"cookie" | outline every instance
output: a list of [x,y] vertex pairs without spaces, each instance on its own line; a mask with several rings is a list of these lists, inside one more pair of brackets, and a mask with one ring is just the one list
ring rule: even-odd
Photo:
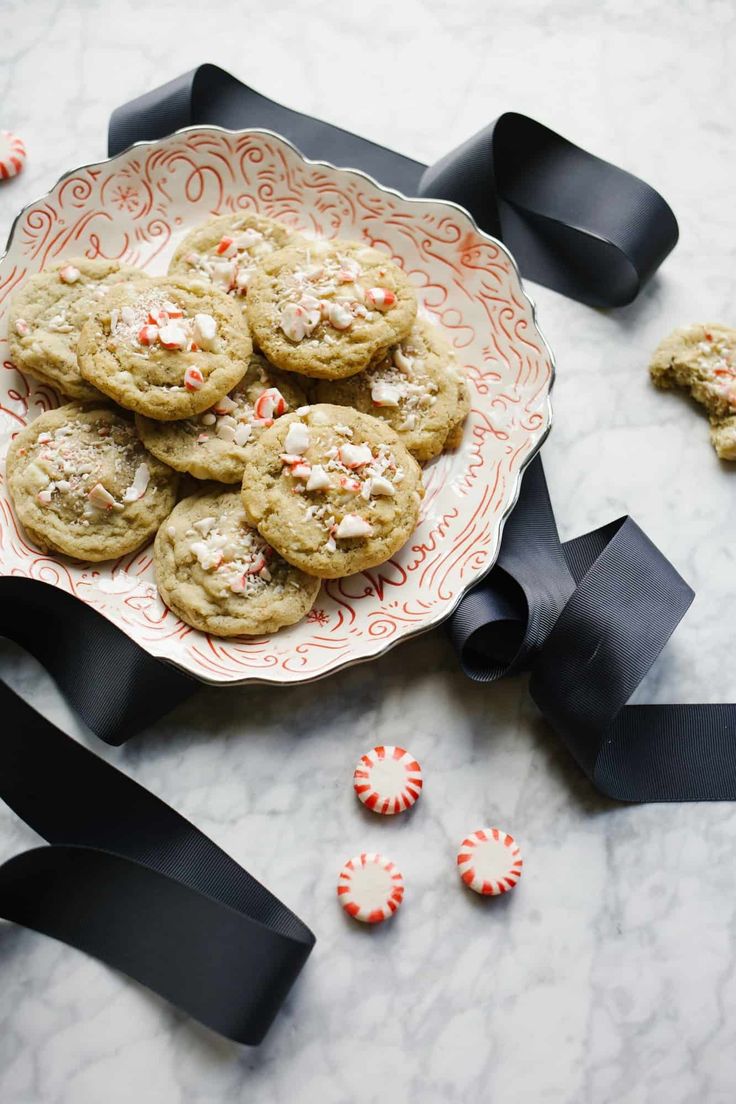
[[138,438],[131,419],[107,405],[71,403],[41,415],[12,441],[7,457],[7,485],[16,514],[32,540],[41,550],[65,554],[80,560],[100,561],[125,555],[146,543],[175,504],[178,476],[170,468],[149,454]]
[[196,227],[187,234],[176,249],[169,266],[169,274],[182,275],[202,279],[237,298],[244,299],[250,283],[262,260],[275,251],[300,240],[299,236],[277,221],[249,212],[239,212],[215,217]]
[[349,406],[378,418],[391,426],[402,442],[418,461],[427,461],[440,454],[448,445],[448,437],[460,431],[467,412],[467,393],[451,348],[439,330],[422,319],[418,319],[407,337],[374,360],[365,371],[344,380],[319,382],[316,387],[316,401]]
[[659,344],[650,363],[650,376],[657,387],[664,389],[679,387],[688,391],[694,399],[703,405],[710,416],[711,428],[711,440],[718,455],[723,459],[736,459],[736,334],[736,330],[719,324],[694,324],[674,331]]
[[247,370],[252,346],[243,313],[232,299],[212,286],[179,277],[161,277],[112,289],[83,328],[78,345],[79,364],[83,378],[123,406],[147,416],[164,421],[182,419],[207,410],[234,387]]
[[306,398],[301,388],[288,377],[274,368],[260,354],[253,353],[246,373],[233,390],[207,411],[182,421],[162,422],[136,415],[136,423],[140,437],[152,453],[178,471],[187,472],[199,479],[214,480],[224,483],[239,483],[242,479],[246,456],[265,428],[271,426],[278,417],[305,404]]
[[200,493],[181,501],[160,528],[154,545],[154,566],[160,595],[177,616],[195,628],[219,636],[268,634],[300,620],[310,609],[319,591],[320,582],[285,562],[247,522],[239,492],[213,490]]
[[280,368],[315,378],[337,379],[349,377],[365,368],[378,354],[409,334],[418,309],[415,295],[406,275],[381,252],[357,242],[319,240],[283,249],[266,258],[250,283],[246,306],[254,340],[272,362]]
[[325,578],[343,577],[384,562],[406,542],[416,525],[423,491],[420,467],[389,426],[373,417],[345,407],[319,403],[283,417],[261,435],[246,459],[242,493],[247,516],[263,536],[285,559],[309,574]]
[[710,421],[711,428],[710,433],[711,441],[717,454],[720,459],[732,461],[736,460],[736,413],[725,417],[711,416]]
[[13,363],[24,372],[74,399],[104,401],[99,391],[81,377],[77,357],[77,347],[81,329],[104,300],[113,285],[133,279],[144,280],[144,274],[139,270],[112,260],[75,258],[59,261],[44,271],[30,277],[12,300],[9,311],[8,326],[9,355]]

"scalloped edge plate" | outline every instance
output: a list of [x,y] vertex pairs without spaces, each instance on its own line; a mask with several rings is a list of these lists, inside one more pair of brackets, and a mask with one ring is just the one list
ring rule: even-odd
[[67,172],[47,195],[24,208],[14,222],[0,269],[0,333],[5,344],[0,381],[0,454],[4,456],[12,436],[41,411],[59,404],[55,392],[18,372],[8,360],[5,318],[10,298],[26,279],[59,256],[79,254],[117,258],[162,273],[177,242],[190,227],[214,213],[254,209],[316,236],[359,238],[385,250],[410,274],[423,312],[446,329],[466,373],[473,403],[461,448],[424,466],[426,491],[420,524],[407,544],[385,565],[349,578],[326,583],[307,619],[270,637],[226,639],[210,637],[184,625],[161,603],[154,586],[150,547],[104,565],[86,565],[41,554],[17,525],[2,481],[0,488],[0,573],[36,578],[69,591],[107,617],[149,653],[210,684],[295,683],[313,680],[383,654],[398,643],[436,626],[450,616],[465,593],[490,571],[498,552],[503,525],[518,497],[523,470],[540,448],[550,428],[554,358],[536,323],[535,306],[523,289],[517,266],[505,246],[479,229],[468,212],[451,202],[409,198],[360,172],[306,159],[285,139],[267,130],[232,131],[211,126],[185,128],[162,140],[137,143],[116,157]]

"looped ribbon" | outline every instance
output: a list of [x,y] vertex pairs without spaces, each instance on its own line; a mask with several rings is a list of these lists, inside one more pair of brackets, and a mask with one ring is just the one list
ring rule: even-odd
[[[184,818],[148,791],[62,733],[0,681],[0,709],[5,720],[0,748],[0,797],[50,845],[21,853],[0,866],[0,916],[66,942],[124,972],[185,1010],[188,1014],[235,1041],[255,1045],[261,1041],[316,942],[311,931],[273,895]],[[33,580],[13,577],[0,579],[0,632],[25,647],[52,673],[70,705],[100,738],[117,745],[168,711],[197,685],[132,643],[118,628],[69,594]]]
[[[312,948],[314,936],[297,917],[186,820],[133,781],[76,744],[0,683],[5,724],[0,749],[0,796],[50,844],[14,857],[0,867],[0,915],[58,938],[124,971],[224,1035],[241,1042],[259,1043]],[[488,681],[529,668],[531,692],[541,711],[598,788],[624,801],[736,798],[735,706],[628,706],[624,705],[684,613],[693,594],[630,518],[561,545],[538,457],[527,468],[518,504],[506,525],[498,563],[486,581],[463,600],[449,627],[465,670],[472,678]],[[588,304],[608,306],[629,302],[677,242],[677,224],[666,202],[646,184],[585,152],[531,119],[510,112],[430,168],[365,139],[276,104],[213,65],[204,65],[116,110],[110,122],[109,154],[193,124],[267,128],[282,134],[310,158],[356,167],[404,193],[451,199],[468,207],[481,227],[506,242],[526,275]],[[53,676],[73,708],[102,740],[116,746],[169,711],[196,689],[192,679],[153,658],[90,607],[42,581],[0,578],[0,632],[33,653]]]

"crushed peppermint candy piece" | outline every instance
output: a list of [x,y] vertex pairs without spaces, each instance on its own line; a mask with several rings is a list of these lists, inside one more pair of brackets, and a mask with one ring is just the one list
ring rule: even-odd
[[291,473],[293,477],[302,480],[308,481],[311,474],[311,465],[300,458],[297,462],[291,465]]
[[373,460],[373,455],[371,449],[368,445],[361,445],[345,444],[339,447],[338,454],[339,458],[342,464],[349,469],[357,469],[369,463]]
[[150,323],[143,326],[140,330],[137,337],[138,342],[144,346],[149,346],[155,344],[159,336],[159,327]]
[[16,333],[20,336],[27,336],[30,331],[30,326],[24,319],[20,318],[15,321],[15,329]]
[[75,284],[81,277],[81,272],[75,265],[68,264],[59,269],[59,277],[61,281],[67,284]]
[[338,539],[346,539],[368,537],[372,535],[373,529],[369,522],[368,522],[360,516],[355,514],[346,514],[339,523],[334,532],[334,536]]
[[163,347],[170,350],[183,349],[188,345],[188,337],[185,329],[182,325],[166,322],[159,330],[158,337],[160,342]]
[[237,246],[236,246],[233,238],[229,236],[223,236],[217,246],[215,252],[220,255],[231,257],[235,255],[237,251]]
[[363,923],[379,923],[391,917],[401,905],[404,895],[404,879],[395,863],[376,853],[363,853],[348,860],[339,875],[337,893],[340,904],[347,914]]
[[281,392],[277,388],[273,387],[265,390],[259,395],[254,404],[254,413],[256,418],[260,420],[271,420],[282,415],[286,410],[287,404]]
[[135,470],[133,481],[123,494],[122,499],[123,503],[128,503],[136,501],[140,499],[145,495],[150,479],[150,471],[147,464],[141,463]]
[[394,292],[388,289],[377,287],[366,289],[365,296],[365,302],[370,308],[385,312],[396,304],[396,296]]
[[37,499],[41,504],[45,506],[50,504],[52,500],[53,488],[47,488],[40,491],[37,495]]
[[99,481],[92,487],[87,496],[89,503],[96,508],[102,510],[109,510],[116,506],[117,504],[114,498]]
[[308,428],[303,422],[295,421],[290,424],[285,440],[284,445],[286,453],[298,455],[303,455],[310,443],[310,437]]
[[187,390],[192,392],[200,390],[204,383],[204,378],[202,372],[196,367],[191,365],[187,367],[184,376],[184,385]]
[[321,313],[319,309],[308,309],[299,303],[287,303],[281,310],[280,327],[285,335],[289,339],[297,342],[312,334],[321,319]]

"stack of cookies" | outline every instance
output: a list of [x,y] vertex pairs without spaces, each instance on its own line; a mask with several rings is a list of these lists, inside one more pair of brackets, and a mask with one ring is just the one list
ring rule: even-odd
[[[311,608],[323,578],[337,578],[377,565],[396,553],[416,526],[423,490],[420,463],[458,445],[469,406],[467,390],[448,343],[438,329],[417,316],[417,299],[405,274],[384,253],[358,242],[309,240],[275,221],[248,212],[213,218],[187,235],[172,258],[168,276],[155,278],[113,261],[68,258],[28,280],[10,307],[9,338],[12,361],[73,401],[40,417],[14,439],[7,457],[7,484],[18,518],[40,549],[97,562],[133,552],[156,534],[153,559],[160,596],[188,625],[217,635],[264,634],[297,621]],[[177,503],[179,472],[204,483]]]

